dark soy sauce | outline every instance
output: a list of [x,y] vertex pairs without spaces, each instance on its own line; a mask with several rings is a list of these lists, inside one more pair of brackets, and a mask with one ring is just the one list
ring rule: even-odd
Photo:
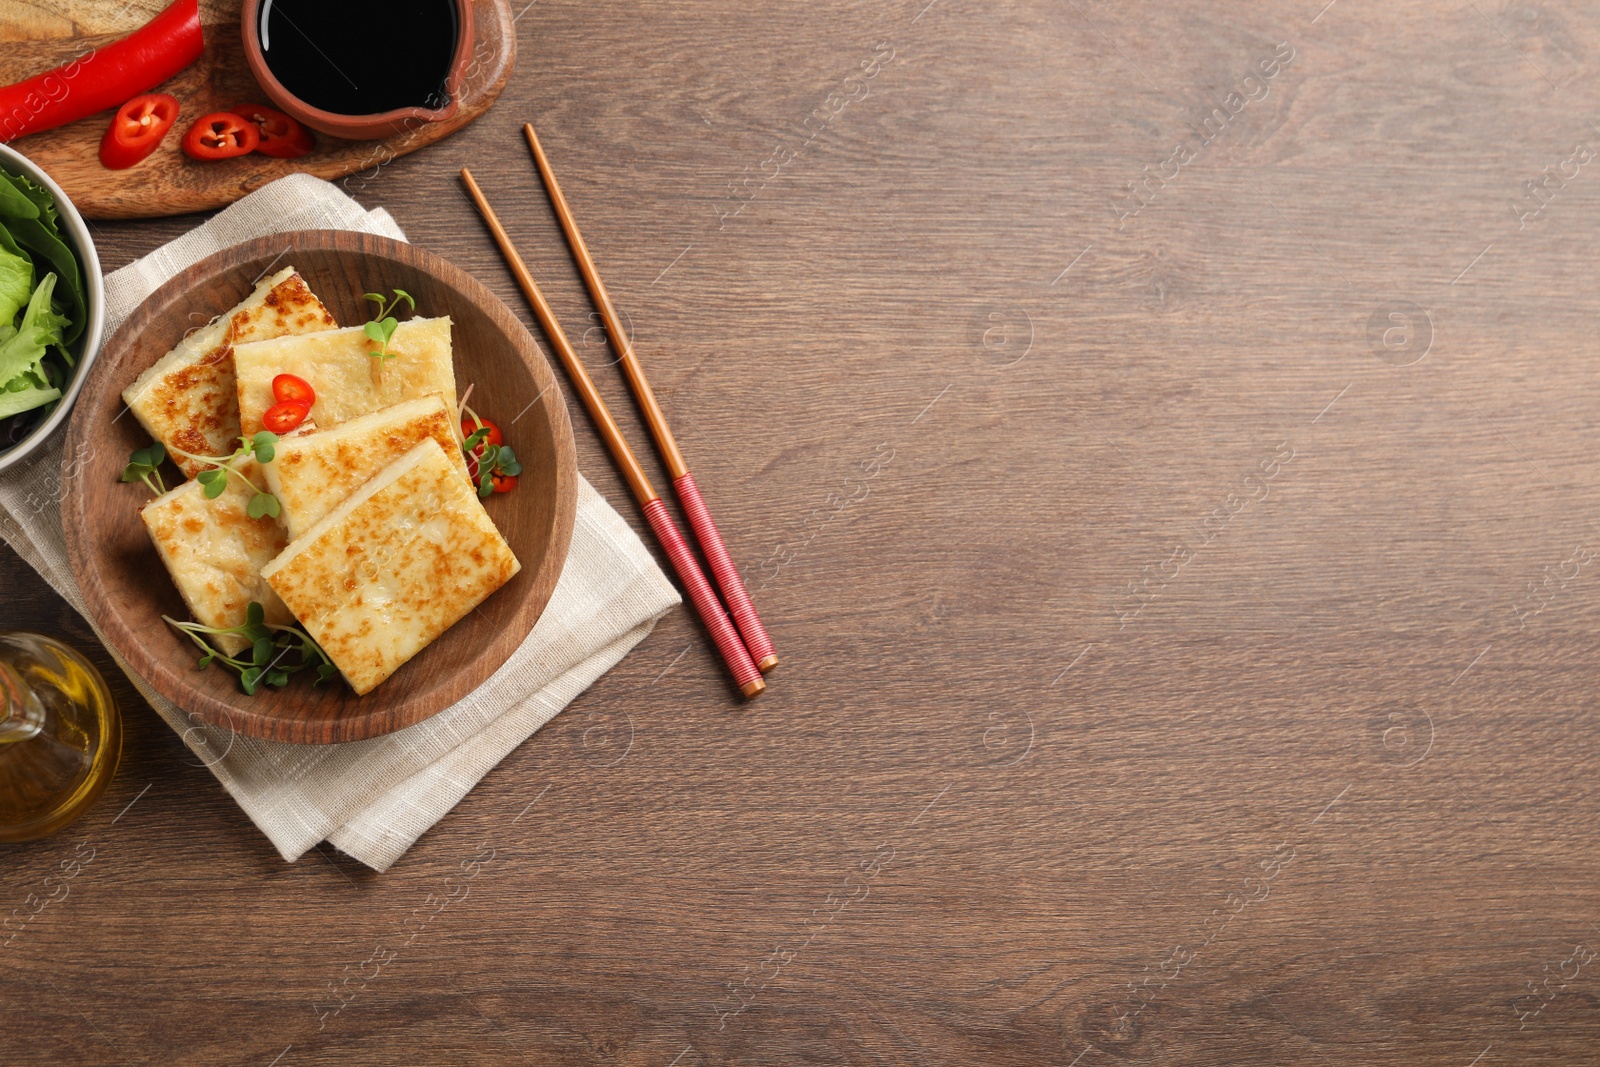
[[448,103],[445,82],[454,57],[459,29],[456,0],[263,0],[259,29],[266,65],[284,86],[305,104],[339,115],[367,115],[414,107],[436,109]]

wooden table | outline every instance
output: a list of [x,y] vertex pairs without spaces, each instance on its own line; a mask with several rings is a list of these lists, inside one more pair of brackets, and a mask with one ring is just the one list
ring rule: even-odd
[[[70,889],[4,950],[0,1062],[22,1064],[969,1064],[1592,1063],[1600,1032],[1600,849],[1594,844],[1600,555],[1594,248],[1600,237],[1600,13],[1583,5],[1300,3],[909,2],[679,5],[543,0],[523,13],[519,72],[502,102],[464,135],[352,181],[350,190],[527,311],[454,176],[470,161],[575,334],[591,312],[516,130],[533,118],[785,660],[767,698],[740,708],[700,628],[682,611],[498,769],[386,876],[327,850],[286,866],[179,739],[119,683],[129,733],[121,776],[94,812],[59,838],[0,853],[0,907],[20,906],[82,844],[96,850]],[[0,555],[4,623],[91,642],[85,626],[11,553]],[[98,227],[107,266],[119,266],[196,224],[194,219]],[[643,527],[583,414],[576,410],[581,466],[632,524]],[[592,364],[636,440],[646,440],[594,331]]]

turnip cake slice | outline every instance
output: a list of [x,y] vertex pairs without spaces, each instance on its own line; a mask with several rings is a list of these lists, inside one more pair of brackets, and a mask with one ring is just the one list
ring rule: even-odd
[[178,450],[201,456],[232,455],[241,434],[236,383],[234,349],[236,345],[289,335],[304,334],[335,329],[337,322],[291,266],[258,283],[253,292],[235,308],[190,335],[136,379],[122,394],[127,405],[152,437],[163,444],[185,476],[192,479],[206,466],[177,454]]
[[437,441],[429,437],[396,460],[298,538],[261,571],[264,578],[335,663],[357,694],[364,696],[513,577],[521,567],[467,481]]
[[[250,518],[246,510],[254,494],[230,475],[226,490],[215,499],[206,499],[204,485],[192,479],[144,505],[139,513],[162,561],[194,619],[205,626],[226,629],[244,624],[250,601],[262,603],[267,623],[286,625],[294,623],[291,613],[261,575],[261,570],[284,550],[288,539],[284,528],[272,517]],[[232,657],[250,644],[238,635],[210,635],[211,642]],[[244,461],[239,470],[255,481],[259,472],[254,461]]]
[[469,477],[455,428],[455,414],[437,393],[357,417],[334,428],[280,440],[274,461],[264,467],[269,489],[279,499],[290,539],[299,537],[374,476],[425,439],[433,438],[441,445],[464,481]]
[[316,395],[310,416],[325,429],[410,399],[438,393],[453,412],[457,404],[451,342],[450,318],[415,318],[399,324],[386,348],[392,355],[383,359],[369,354],[377,345],[360,327],[328,331],[304,336],[286,336],[234,347],[238,401],[243,434],[252,435],[263,428],[262,417],[275,400],[270,383],[280,372],[296,375],[311,385]]

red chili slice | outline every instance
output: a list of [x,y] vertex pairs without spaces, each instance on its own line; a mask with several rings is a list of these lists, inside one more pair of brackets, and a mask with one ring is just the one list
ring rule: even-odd
[[127,169],[146,159],[157,147],[175,122],[181,106],[174,97],[164,94],[144,94],[122,105],[106,130],[100,146],[99,156],[103,166],[114,170]]
[[518,480],[517,476],[497,474],[491,474],[493,493],[508,493],[514,489]]
[[296,119],[278,110],[259,104],[237,104],[228,110],[256,126],[259,136],[259,142],[256,151],[269,157],[285,159],[300,158],[314,149],[313,136]]
[[275,400],[281,403],[289,403],[302,404],[309,408],[315,403],[315,391],[307,381],[295,375],[285,373],[275,376],[272,382],[272,389]]
[[219,112],[204,116],[193,125],[185,136],[183,146],[185,153],[197,160],[208,161],[234,158],[248,154],[257,147],[260,137],[254,124],[229,112]]
[[263,424],[266,429],[276,434],[286,434],[299,427],[309,415],[310,407],[304,404],[291,402],[279,402],[268,408],[263,416]]
[[461,421],[463,440],[469,437],[480,428],[488,430],[487,434],[483,441],[475,450],[481,453],[484,445],[492,445],[497,446],[503,443],[503,436],[499,427],[489,420],[483,419],[475,422],[473,416],[463,414]]

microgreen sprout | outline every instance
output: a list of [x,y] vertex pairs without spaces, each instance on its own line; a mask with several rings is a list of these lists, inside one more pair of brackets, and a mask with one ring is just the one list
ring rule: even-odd
[[[464,411],[479,428],[467,437],[463,445],[464,452],[475,460],[478,474],[477,489],[479,496],[486,499],[494,493],[494,479],[496,475],[516,477],[521,474],[522,468],[510,446],[505,444],[494,445],[486,443],[490,433],[489,429],[473,409],[463,404]],[[484,450],[480,453],[475,452],[480,446]]]
[[130,454],[130,461],[122,473],[121,481],[127,483],[141,481],[157,496],[163,495],[167,491],[158,469],[165,458],[165,448],[159,443],[154,443],[144,448],[136,449]]
[[392,359],[397,354],[389,350],[388,345],[399,324],[398,319],[393,315],[402,301],[414,312],[416,305],[414,298],[405,290],[394,289],[392,298],[387,301],[381,294],[373,293],[364,294],[364,299],[375,303],[378,309],[373,320],[365,324],[364,331],[367,337],[379,346],[368,353],[372,357],[384,360]]
[[[315,666],[317,686],[336,677],[339,671],[329,656],[308,633],[298,627],[266,623],[263,606],[253,600],[248,606],[245,624],[227,628],[208,627],[198,623],[179,621],[164,615],[163,619],[195,642],[202,652],[197,669],[204,669],[214,662],[219,662],[239,673],[241,687],[246,694],[254,696],[262,684],[282,688],[291,675],[309,666]],[[208,643],[203,635],[236,635],[250,642],[250,647],[236,656],[227,655]],[[297,656],[295,660],[285,660],[286,656]]]
[[[260,431],[252,437],[240,437],[240,447],[229,457],[211,457],[197,456],[173,447],[173,452],[197,462],[211,464],[210,468],[196,475],[196,481],[202,484],[207,499],[215,499],[225,491],[230,473],[251,490],[253,495],[247,508],[248,517],[257,519],[267,516],[276,517],[280,514],[281,506],[277,498],[248,479],[235,466],[240,460],[251,458],[262,464],[273,461],[278,436],[268,431]],[[131,480],[124,472],[124,480]]]

